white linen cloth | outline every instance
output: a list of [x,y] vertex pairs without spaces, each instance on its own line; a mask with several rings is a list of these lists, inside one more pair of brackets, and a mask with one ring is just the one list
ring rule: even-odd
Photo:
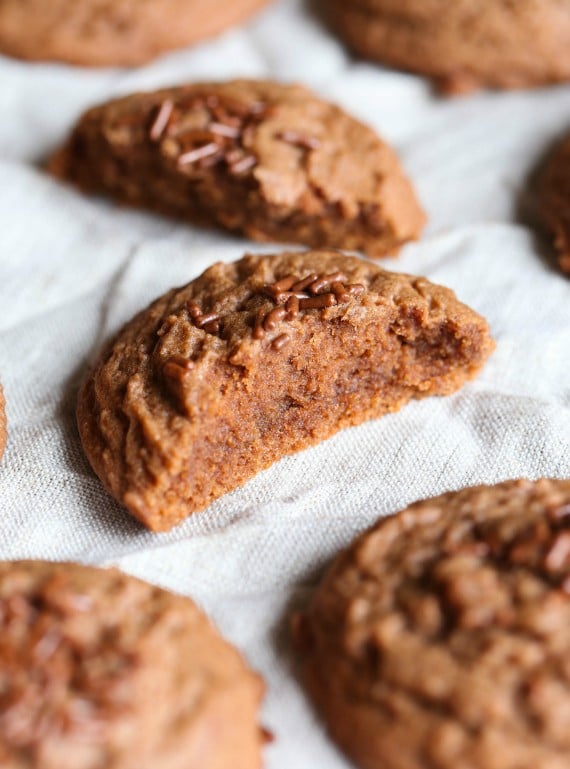
[[[278,737],[266,752],[267,769],[340,769],[348,765],[328,741],[298,682],[287,633],[287,618],[292,608],[302,605],[326,561],[376,519],[416,499],[477,483],[492,483],[515,477],[570,477],[570,281],[549,264],[547,244],[525,224],[527,177],[556,136],[570,127],[570,86],[515,93],[482,93],[453,101],[436,98],[425,80],[352,60],[299,0],[281,0],[245,26],[195,48],[168,55],[142,69],[89,71],[66,66],[28,64],[0,57],[0,373],[8,403],[9,443],[0,471],[0,558],[68,559],[98,565],[115,564],[133,574],[194,597],[269,683],[262,720]],[[284,460],[166,535],[144,532],[104,491],[82,453],[73,417],[78,383],[98,347],[138,310],[171,286],[188,282],[214,261],[238,259],[245,251],[271,252],[276,249],[125,209],[85,197],[47,177],[40,163],[65,136],[78,115],[90,105],[121,94],[199,79],[220,79],[239,76],[301,80],[373,126],[397,148],[430,217],[424,240],[406,248],[399,261],[384,261],[386,268],[420,274],[455,289],[461,299],[489,318],[498,348],[479,378],[453,397],[415,402],[398,413],[344,432],[322,445]]]

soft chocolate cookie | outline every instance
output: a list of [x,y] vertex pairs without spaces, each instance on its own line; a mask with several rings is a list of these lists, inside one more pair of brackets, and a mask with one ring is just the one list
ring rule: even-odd
[[81,388],[78,406],[79,429],[88,459],[108,490],[149,528],[159,531],[168,529],[285,456],[330,437],[340,429],[394,411],[413,398],[449,394],[477,373],[493,348],[486,321],[458,301],[452,292],[420,278],[386,272],[370,263],[328,251],[247,257],[233,264],[216,264],[187,286],[171,291],[133,319],[107,348]]
[[238,652],[221,639],[204,615],[190,601],[113,570],[103,570],[69,564],[24,561],[0,564],[0,763],[3,769],[228,769],[260,769],[262,736],[256,720],[263,688],[261,680],[249,671]]
[[539,202],[541,217],[547,229],[554,237],[555,246],[559,254],[559,262],[562,270],[570,273],[570,136],[558,146],[549,159],[541,176],[539,184]]
[[437,79],[443,90],[454,93],[485,86],[503,88],[521,88],[570,80],[570,6],[567,0],[428,0],[320,0],[324,13],[336,31],[355,52],[365,57],[400,68],[424,74]]
[[492,487],[472,488],[415,504],[396,515],[383,520],[349,547],[329,569],[306,611],[294,624],[309,689],[335,740],[362,769],[563,769],[570,766],[570,481],[512,481]]
[[89,66],[132,66],[139,65],[169,50],[183,47],[213,35],[245,18],[265,4],[268,0],[48,0],[0,0],[0,51],[12,56],[33,60],[54,60]]
[[258,81],[235,81],[223,84],[200,84],[127,97],[88,111],[79,122],[66,145],[50,162],[51,171],[88,192],[108,194],[121,201],[208,226],[221,226],[259,240],[297,242],[316,247],[326,246],[361,250],[374,257],[397,252],[404,243],[419,236],[425,217],[393,151],[370,129],[331,104],[322,101],[304,87]]
[[0,459],[2,458],[5,448],[7,437],[7,423],[5,409],[5,400],[2,387],[0,384]]

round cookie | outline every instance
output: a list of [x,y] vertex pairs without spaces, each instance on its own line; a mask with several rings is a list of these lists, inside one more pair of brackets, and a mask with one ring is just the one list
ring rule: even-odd
[[564,769],[570,765],[570,481],[512,481],[492,487],[477,487],[420,502],[380,522],[345,551],[331,567],[295,628],[308,685],[335,741],[364,769]]
[[570,10],[566,0],[435,0],[320,0],[323,10],[331,25],[352,50],[369,59],[436,78],[444,92],[456,93],[484,86],[500,88],[522,88],[570,80]]
[[0,765],[5,769],[203,769],[260,769],[262,735],[256,720],[263,687],[259,678],[248,670],[238,652],[221,639],[204,615],[188,600],[113,570],[102,570],[70,564],[54,564],[40,561],[0,562]]
[[2,458],[5,448],[7,437],[7,422],[5,410],[5,400],[2,387],[0,384],[0,459]]
[[546,164],[539,183],[539,204],[541,217],[547,230],[554,236],[554,243],[559,255],[559,263],[563,271],[570,273],[570,135],[554,151]]
[[265,4],[267,0],[51,0],[0,0],[0,51],[15,57],[32,60],[53,60],[88,66],[134,66],[142,64],[165,52],[192,44],[216,34],[228,27],[241,21]]

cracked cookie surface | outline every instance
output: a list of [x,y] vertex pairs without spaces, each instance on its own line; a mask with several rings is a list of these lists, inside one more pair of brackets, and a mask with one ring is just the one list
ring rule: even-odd
[[403,244],[418,237],[426,219],[394,152],[374,132],[336,106],[319,99],[306,88],[269,82],[240,80],[226,83],[197,84],[127,97],[90,110],[80,120],[66,145],[50,161],[52,173],[73,183],[86,192],[108,194],[120,201],[210,227],[222,227],[257,239],[359,250],[376,257],[397,253]]
[[411,399],[452,393],[477,373],[494,347],[485,319],[458,301],[453,293],[422,278],[386,272],[371,263],[330,250],[265,256],[248,256],[232,264],[216,264],[187,286],[169,292],[127,325],[107,347],[80,390],[77,422],[87,457],[106,487],[132,514],[153,530],[166,530],[225,493],[236,488],[279,459],[328,438],[340,429],[397,410]]
[[6,769],[192,769],[260,769],[262,736],[256,719],[263,688],[261,680],[249,671],[238,652],[225,642],[191,600],[168,592],[117,571],[38,561],[0,562],[0,764]]
[[363,769],[452,769],[471,766],[480,769],[565,769],[570,760],[570,480],[511,481],[496,486],[471,488],[414,504],[396,515],[383,519],[334,560],[306,610],[294,625],[309,689],[334,739]]

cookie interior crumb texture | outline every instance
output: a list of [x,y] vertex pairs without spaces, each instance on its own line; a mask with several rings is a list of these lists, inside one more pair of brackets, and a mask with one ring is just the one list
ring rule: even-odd
[[203,225],[223,227],[255,239],[359,250],[376,257],[396,254],[404,243],[418,238],[426,218],[394,152],[370,129],[334,105],[320,100],[307,88],[270,82],[242,80],[219,84],[199,84],[143,94],[137,94],[91,109],[82,117],[65,146],[50,160],[50,171],[87,192],[112,195],[117,200]]
[[450,93],[460,93],[484,86],[500,88],[523,88],[570,80],[570,14],[567,0],[452,0],[319,0],[322,10],[332,27],[353,51],[367,58],[406,70],[413,71],[436,78],[442,90]]
[[330,567],[305,613],[295,622],[295,633],[309,689],[333,737],[352,759],[364,769],[413,769],[471,767],[481,769],[563,769],[570,763],[570,481],[510,481],[494,487],[476,487],[422,502],[380,522],[345,551]]
[[553,152],[546,165],[539,182],[539,203],[541,216],[546,228],[554,236],[554,244],[559,256],[559,263],[563,271],[570,273],[570,135]]
[[52,60],[87,66],[138,66],[169,50],[181,48],[217,34],[226,28],[241,21],[266,4],[267,0],[200,0],[73,0],[0,0],[0,52],[23,59],[45,61]]
[[5,400],[2,386],[0,383],[0,459],[2,458],[5,449],[7,437],[7,422],[5,410]]
[[222,769],[260,769],[263,737],[256,718],[263,690],[262,680],[248,670],[238,652],[222,640],[206,618],[189,599],[177,596],[116,571],[34,561],[0,563],[0,763],[3,769]]
[[151,530],[166,530],[285,456],[332,436],[337,430],[395,411],[411,399],[452,393],[477,373],[494,347],[486,321],[456,299],[454,293],[420,278],[387,272],[370,263],[329,250],[268,256],[248,256],[233,264],[216,264],[187,286],[170,292],[130,322],[107,347],[81,389],[78,405],[79,428],[86,454],[106,488]]

